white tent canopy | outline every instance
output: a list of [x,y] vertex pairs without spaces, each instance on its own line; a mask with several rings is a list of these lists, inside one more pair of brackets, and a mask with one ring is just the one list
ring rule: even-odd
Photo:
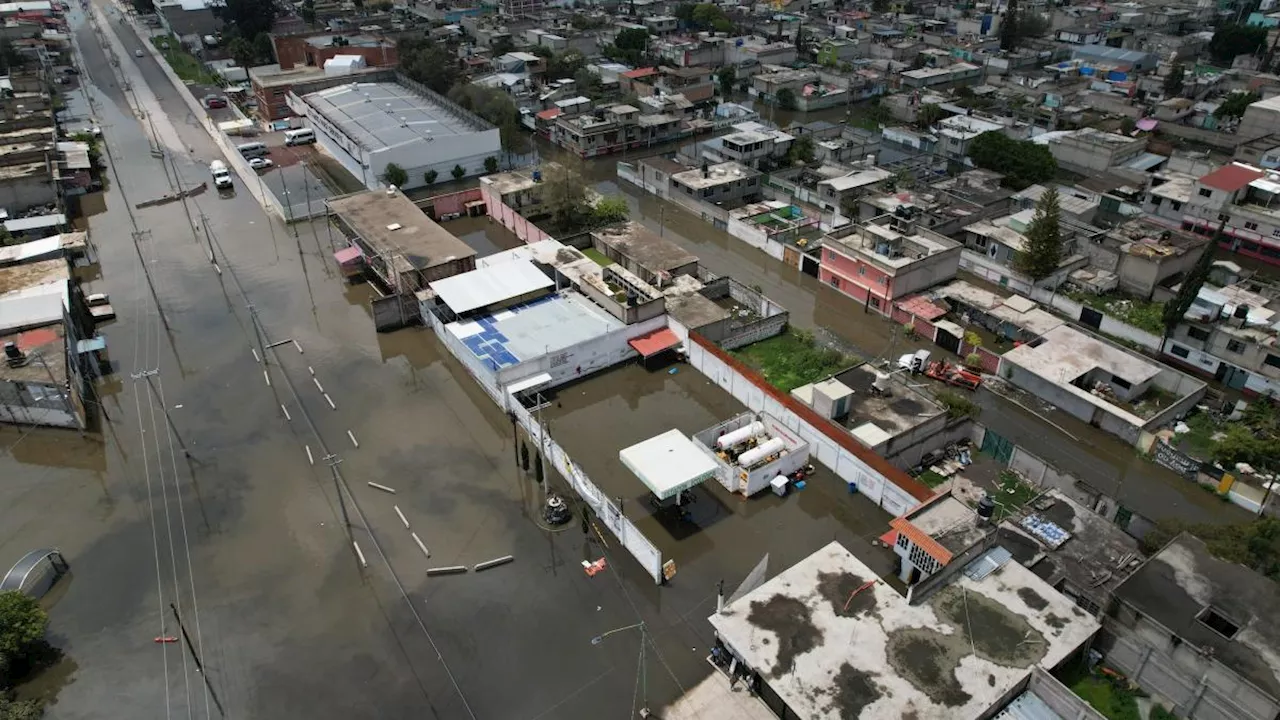
[[619,451],[619,459],[630,470],[660,499],[667,499],[693,487],[714,476],[718,468],[714,459],[678,430],[674,429]]

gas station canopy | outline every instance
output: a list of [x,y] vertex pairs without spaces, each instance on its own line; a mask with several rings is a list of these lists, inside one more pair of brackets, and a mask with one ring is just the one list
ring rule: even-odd
[[668,499],[699,484],[715,475],[718,465],[708,453],[698,448],[693,441],[674,429],[619,451],[619,459],[630,470],[660,499]]

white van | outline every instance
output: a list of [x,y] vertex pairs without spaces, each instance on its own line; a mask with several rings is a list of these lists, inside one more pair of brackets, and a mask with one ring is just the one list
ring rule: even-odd
[[290,146],[308,144],[316,143],[316,137],[313,130],[309,128],[301,128],[303,129],[290,130],[285,132],[285,145]]
[[243,157],[247,158],[262,157],[267,155],[269,151],[266,145],[261,142],[252,142],[243,144],[237,146],[237,149]]
[[232,180],[227,167],[225,163],[220,160],[215,160],[210,165],[210,170],[216,188],[223,189],[232,187]]

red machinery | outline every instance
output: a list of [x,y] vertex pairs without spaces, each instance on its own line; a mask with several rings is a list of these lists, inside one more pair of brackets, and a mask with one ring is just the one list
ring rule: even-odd
[[980,374],[967,370],[960,366],[954,365],[945,361],[935,361],[930,363],[925,371],[926,376],[939,380],[948,384],[972,390],[976,390],[980,385],[982,381]]

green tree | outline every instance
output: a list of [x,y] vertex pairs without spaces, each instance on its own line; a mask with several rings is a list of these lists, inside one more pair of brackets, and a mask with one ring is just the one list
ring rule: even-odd
[[728,96],[733,90],[737,82],[736,68],[732,65],[724,65],[716,72],[716,79],[718,83],[720,92],[722,96]]
[[35,701],[28,701],[10,700],[0,693],[0,720],[37,720],[44,716],[44,710],[41,704]]
[[586,61],[585,57],[579,50],[568,50],[567,52],[557,55],[552,55],[546,62],[546,78],[551,79],[573,78],[579,70],[584,68]]
[[1017,25],[1019,21],[1018,0],[1009,0],[999,29],[1000,41],[1000,49],[1009,52],[1015,50],[1019,41]]
[[1234,91],[1225,98],[1214,112],[1214,116],[1218,118],[1241,118],[1249,106],[1262,98],[1259,93],[1243,91]]
[[579,94],[595,100],[600,99],[604,94],[603,84],[600,77],[589,68],[583,67],[574,74],[574,80]]
[[382,178],[387,185],[402,188],[408,181],[408,175],[406,169],[395,163],[390,163],[385,167]]
[[1162,89],[1165,96],[1169,98],[1180,97],[1183,91],[1186,71],[1184,65],[1179,62],[1174,62],[1169,69],[1168,73],[1164,79]]
[[424,172],[423,179],[425,184],[429,186],[434,184],[438,177],[438,172],[433,169]]
[[497,38],[490,47],[492,57],[496,58],[513,51],[515,48],[515,44],[512,38],[508,35]]
[[1060,211],[1059,196],[1055,187],[1049,187],[1041,196],[1037,204],[1035,214],[1026,234],[1027,239],[1024,250],[1018,253],[1015,259],[1015,267],[1036,281],[1046,278],[1056,271],[1062,259],[1063,248],[1060,226]]
[[254,38],[252,45],[253,46],[256,64],[270,64],[275,62],[275,55],[274,45],[269,34],[265,33],[261,33]]
[[1196,263],[1186,274],[1180,283],[1178,291],[1173,299],[1165,303],[1162,312],[1162,322],[1165,329],[1165,339],[1169,336],[1183,320],[1186,314],[1192,306],[1209,275],[1212,266],[1215,248],[1225,239],[1224,230],[1224,222],[1218,228],[1211,243],[1204,248]]
[[405,38],[400,41],[398,47],[400,62],[400,69],[411,79],[421,83],[437,93],[446,94],[459,76],[457,58],[443,45],[417,38]]
[[1208,45],[1208,52],[1214,60],[1220,63],[1228,64],[1232,62],[1236,56],[1243,54],[1253,54],[1262,48],[1266,42],[1268,32],[1267,28],[1234,24],[1227,24],[1217,27]]
[[1057,173],[1057,164],[1047,147],[1030,141],[1021,141],[1010,138],[999,131],[990,131],[982,134],[972,140],[968,151],[970,159],[979,167],[1003,173],[1002,184],[1014,190],[1021,190],[1032,184],[1048,181]]
[[599,199],[592,209],[592,219],[596,225],[605,225],[623,221],[629,217],[629,208],[625,199],[621,196],[610,196]]
[[212,5],[214,14],[225,23],[233,27],[238,35],[247,38],[254,38],[261,34],[270,32],[278,12],[277,3],[260,0],[225,0],[224,3]]
[[227,46],[227,52],[235,61],[238,66],[244,68],[253,67],[256,51],[254,45],[244,37],[237,35],[231,39]]
[[461,180],[465,176],[466,172],[464,168],[460,164],[456,164],[454,168],[451,170],[451,174],[455,180]]
[[793,164],[797,163],[806,164],[813,162],[815,157],[815,144],[812,136],[806,134],[796,138],[789,149],[787,155],[789,163]]
[[497,172],[499,164],[498,158],[494,156],[485,157],[484,166],[486,173],[491,174]]
[[35,599],[19,591],[0,592],[0,689],[5,680],[26,669],[32,660],[33,651],[42,643],[48,624],[48,616]]
[[778,107],[784,110],[791,111],[797,110],[797,99],[794,92],[789,88],[781,88],[776,95],[776,100]]
[[934,125],[944,118],[946,113],[939,105],[932,103],[927,103],[920,106],[917,112],[915,123],[916,127],[922,130],[926,130]]
[[1275,581],[1280,581],[1280,519],[1265,517],[1249,522],[1229,525],[1209,524],[1189,524],[1181,521],[1171,520],[1161,521],[1142,538],[1143,549],[1149,552],[1156,552],[1182,532],[1188,532],[1203,541],[1210,553],[1224,561],[1243,565]]

